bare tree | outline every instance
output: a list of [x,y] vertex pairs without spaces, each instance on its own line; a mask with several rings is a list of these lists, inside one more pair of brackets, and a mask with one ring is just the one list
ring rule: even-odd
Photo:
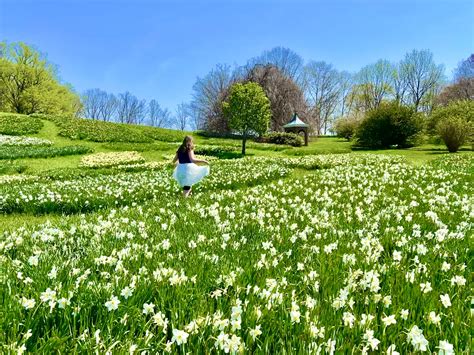
[[229,87],[234,82],[234,78],[231,72],[230,66],[219,64],[203,78],[198,77],[196,82],[193,86],[193,99],[191,103],[195,120],[199,122],[200,128],[212,131],[217,131],[222,132],[227,131],[226,121],[222,119],[222,102]]
[[392,84],[393,92],[395,100],[401,104],[404,104],[406,100],[406,96],[408,88],[408,83],[406,75],[406,72],[402,69],[402,65],[399,63],[393,65],[392,74]]
[[110,121],[112,118],[117,108],[117,101],[114,95],[99,89],[89,89],[84,92],[82,96],[82,107],[83,105],[82,115],[87,118],[95,119],[99,120],[100,119],[104,121]]
[[156,100],[152,99],[148,104],[148,122],[151,126],[160,127],[168,127],[171,123],[172,120],[170,111],[167,108],[163,109]]
[[294,113],[297,111],[301,118],[306,119],[305,115],[306,111],[306,103],[303,92],[299,86],[289,77],[282,73],[280,69],[273,65],[256,65],[247,72],[241,80],[244,82],[257,82],[264,90],[266,95],[270,101],[272,116],[270,124],[271,130],[280,131],[283,125],[287,123],[292,118]]
[[325,62],[316,62],[312,61],[305,66],[304,73],[304,86],[308,102],[314,114],[316,130],[318,134],[326,133],[330,125],[331,118],[339,103],[340,92],[341,88],[340,83],[340,74],[329,64]]
[[100,110],[102,103],[101,96],[104,92],[97,88],[95,89],[90,89],[85,91],[82,96],[83,111],[83,115],[87,118],[96,119],[100,119]]
[[381,59],[375,63],[366,66],[361,69],[357,75],[358,87],[359,94],[365,103],[365,110],[373,109],[378,107],[382,101],[384,99],[388,97],[392,90],[391,84],[392,82],[393,68],[389,61]]
[[442,65],[435,65],[433,58],[433,54],[427,50],[414,50],[411,52],[406,54],[405,59],[401,61],[400,68],[403,74],[402,75],[406,78],[407,88],[408,103],[414,105],[417,110],[422,102],[424,96],[431,92],[436,91],[438,87],[442,84],[444,68]]
[[467,59],[459,63],[457,67],[454,72],[454,81],[458,81],[462,79],[467,79],[474,78],[474,54],[471,54]]
[[300,82],[302,78],[303,70],[304,63],[302,58],[296,53],[289,48],[281,47],[275,47],[270,50],[265,51],[259,56],[248,61],[247,67],[252,68],[258,65],[266,66],[269,65],[276,66],[282,73],[290,78],[296,82]]
[[451,101],[470,100],[474,100],[474,77],[470,78],[463,78],[459,80],[455,83],[445,87],[438,96],[435,100],[437,105],[441,105],[443,106],[448,105]]
[[129,92],[124,93],[119,95],[118,99],[117,114],[118,121],[121,123],[135,124],[139,124],[143,122],[146,110],[145,109],[145,100],[140,100]]
[[103,92],[105,93],[101,96],[102,102],[100,106],[99,114],[100,118],[104,121],[109,121],[113,120],[113,118],[117,110],[118,106],[118,100],[115,96],[115,95]]
[[185,104],[186,103],[182,103],[177,105],[175,116],[175,123],[177,127],[178,128],[183,131],[185,130],[188,125],[190,119],[189,110],[189,105]]
[[348,115],[352,108],[352,103],[349,99],[350,93],[354,82],[354,78],[352,74],[346,71],[344,71],[339,73],[340,97],[339,101],[340,107],[340,116],[344,116]]

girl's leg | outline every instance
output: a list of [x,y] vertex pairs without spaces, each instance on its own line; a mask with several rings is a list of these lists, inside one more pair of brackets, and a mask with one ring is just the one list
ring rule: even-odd
[[191,189],[191,186],[184,186],[183,189],[183,195],[184,197],[188,197]]

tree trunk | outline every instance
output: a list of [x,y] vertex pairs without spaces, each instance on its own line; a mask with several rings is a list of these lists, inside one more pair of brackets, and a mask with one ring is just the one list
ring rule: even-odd
[[242,149],[242,155],[245,155],[246,153],[246,142],[247,138],[246,133],[243,134]]

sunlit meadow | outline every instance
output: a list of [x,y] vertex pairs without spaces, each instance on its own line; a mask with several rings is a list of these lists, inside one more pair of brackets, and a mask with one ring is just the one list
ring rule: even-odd
[[[211,162],[211,174],[188,199],[180,198],[169,165],[141,165],[142,160],[132,155],[130,170],[117,167],[107,174],[78,176],[36,177],[24,180],[8,180],[0,185],[0,210],[4,213],[63,213],[69,217],[38,225],[6,229],[0,239],[0,342],[3,352],[153,353],[373,353],[404,354],[418,352],[469,353],[472,322],[470,272],[472,265],[471,245],[474,219],[474,187],[472,179],[474,159],[471,155],[444,157],[419,167],[406,163],[402,158],[379,155],[331,155],[296,158],[249,158]],[[104,155],[100,159],[84,158],[84,163],[104,165]],[[126,162],[123,153],[117,164]]]

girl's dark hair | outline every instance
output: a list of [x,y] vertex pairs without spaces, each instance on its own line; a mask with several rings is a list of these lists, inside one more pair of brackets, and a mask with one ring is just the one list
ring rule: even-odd
[[185,137],[182,144],[180,146],[178,150],[180,152],[188,152],[194,149],[193,138],[190,136],[185,136]]

